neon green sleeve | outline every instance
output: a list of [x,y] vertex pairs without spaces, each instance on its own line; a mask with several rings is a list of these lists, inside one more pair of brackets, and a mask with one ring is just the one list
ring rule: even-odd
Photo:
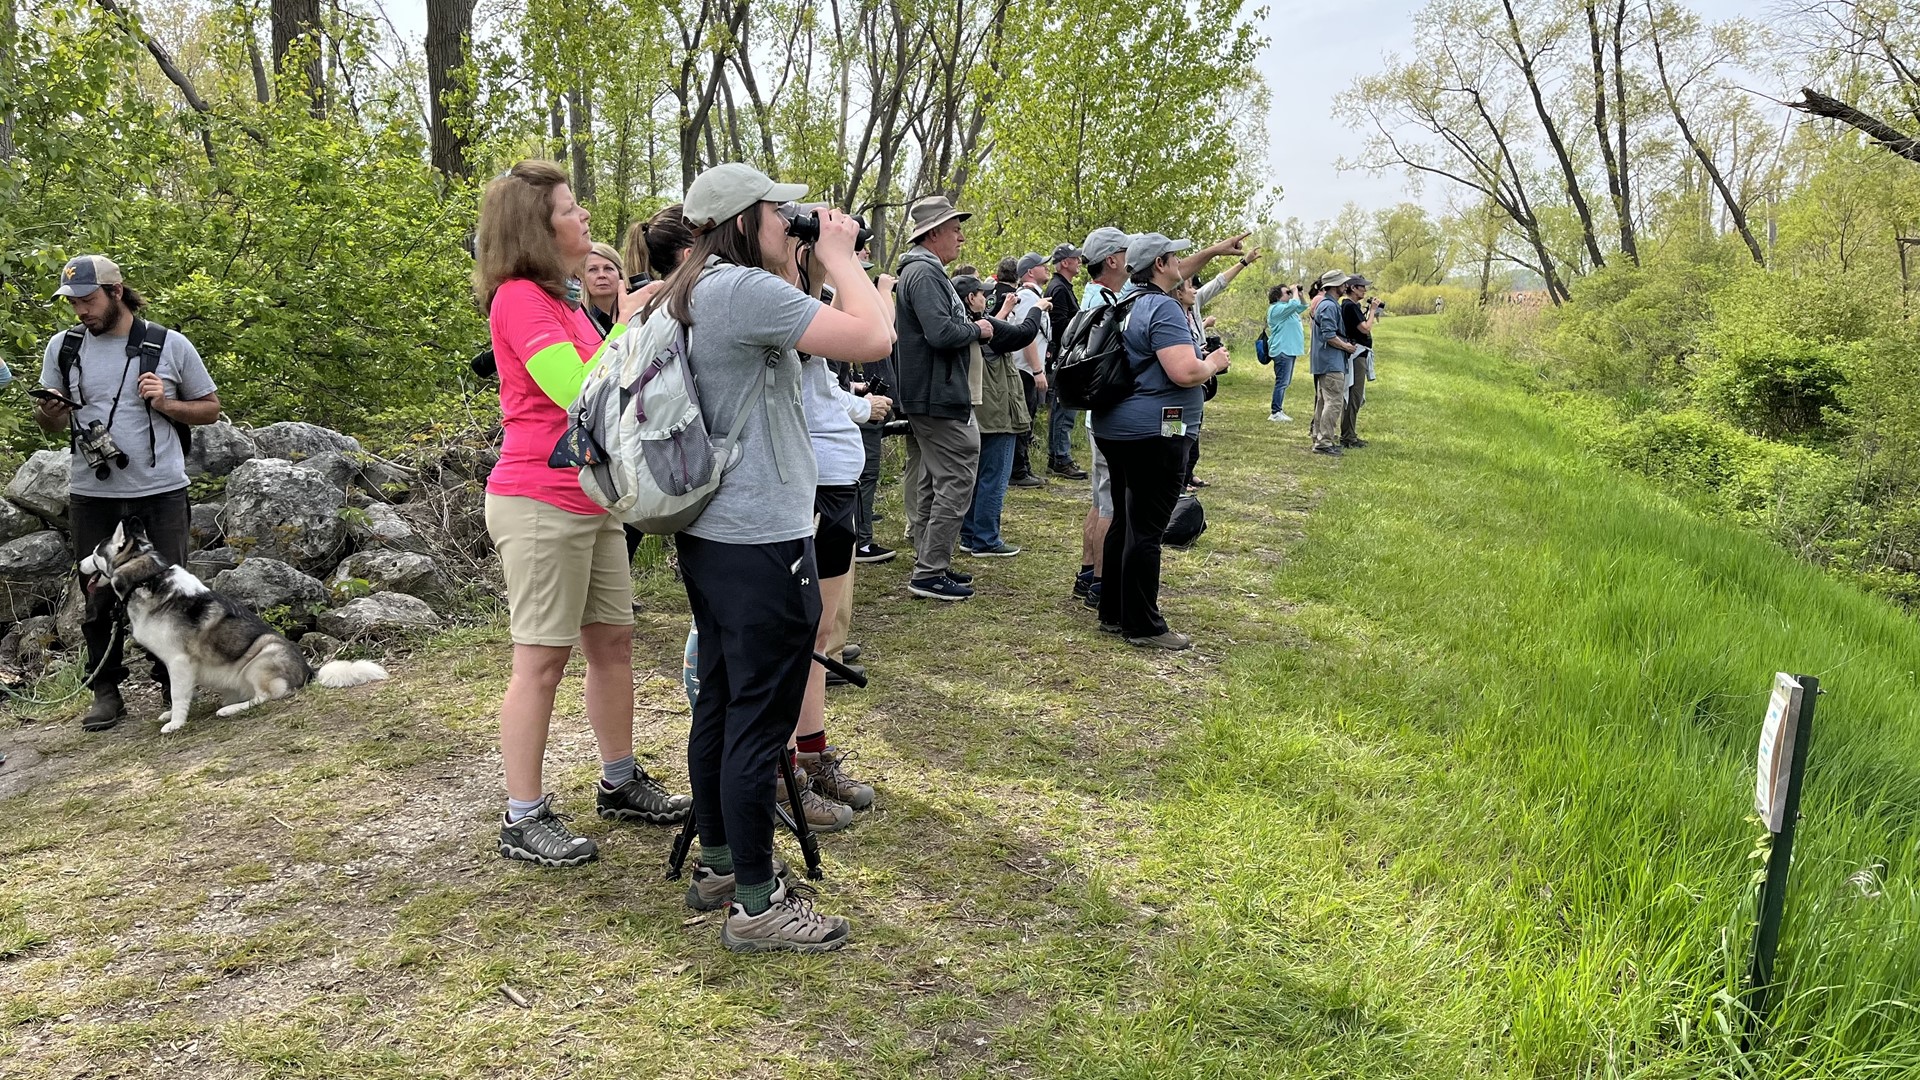
[[617,323],[591,359],[582,364],[577,350],[570,341],[558,342],[534,353],[527,361],[527,373],[548,397],[563,409],[570,408],[578,396],[588,373],[597,363],[609,345],[623,335],[628,327]]

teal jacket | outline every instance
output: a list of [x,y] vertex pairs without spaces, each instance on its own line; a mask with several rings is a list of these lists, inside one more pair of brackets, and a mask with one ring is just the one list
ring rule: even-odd
[[1305,303],[1297,298],[1271,305],[1267,311],[1268,351],[1270,355],[1283,355],[1297,358],[1305,352],[1303,327],[1299,315],[1307,309]]

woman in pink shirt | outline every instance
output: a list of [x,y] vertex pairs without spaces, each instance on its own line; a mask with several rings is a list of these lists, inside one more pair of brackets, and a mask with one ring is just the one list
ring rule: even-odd
[[[500,380],[504,435],[501,457],[487,481],[486,521],[506,579],[513,647],[513,670],[501,711],[501,746],[509,798],[498,841],[501,856],[553,866],[577,866],[597,857],[594,841],[573,834],[553,809],[540,777],[556,690],[575,644],[587,659],[586,702],[604,773],[596,792],[596,813],[610,820],[668,823],[684,819],[692,802],[670,794],[635,764],[632,741],[632,589],[622,525],[584,495],[574,471],[550,468],[546,461],[567,427],[567,413],[601,344],[601,335],[580,307],[579,273],[592,248],[587,211],[574,200],[563,171],[550,162],[525,160],[488,185],[478,219],[474,285],[479,306],[487,312]],[[623,296],[610,342],[644,302],[640,293]]]

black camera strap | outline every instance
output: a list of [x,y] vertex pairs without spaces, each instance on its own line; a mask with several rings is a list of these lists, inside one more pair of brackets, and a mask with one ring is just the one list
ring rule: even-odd
[[[125,379],[135,361],[139,362],[138,375],[156,374],[168,331],[164,326],[135,317],[127,335],[126,360],[106,421],[106,428],[110,434],[125,390]],[[81,406],[87,403],[75,393],[71,372],[78,364],[85,331],[83,327],[75,326],[64,333],[56,359],[64,395]],[[154,411],[150,403],[145,403],[149,413],[149,439],[150,465],[157,466],[157,438],[153,427]],[[80,433],[76,409],[69,416],[70,446],[77,446]],[[181,440],[183,455],[187,448],[186,426],[169,418]]]

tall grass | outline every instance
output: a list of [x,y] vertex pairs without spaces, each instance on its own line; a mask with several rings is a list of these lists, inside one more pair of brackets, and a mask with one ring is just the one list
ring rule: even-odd
[[[1914,879],[1920,792],[1920,630],[1893,608],[1822,575],[1759,537],[1701,518],[1636,478],[1583,454],[1578,440],[1528,392],[1523,368],[1442,338],[1427,320],[1393,320],[1383,333],[1384,376],[1365,415],[1374,445],[1341,461],[1289,564],[1274,573],[1270,593],[1295,603],[1308,640],[1236,653],[1224,672],[1225,692],[1178,750],[1180,792],[1159,821],[1165,874],[1191,885],[1202,917],[1193,933],[1167,945],[1161,971],[1128,1010],[1074,1024],[1088,1051],[1158,1067],[1087,1067],[1100,1075],[1258,1075],[1283,1053],[1291,1074],[1595,1076],[1920,1076],[1920,947]],[[1756,1050],[1739,1050],[1739,992],[1752,925],[1757,822],[1751,817],[1756,732],[1776,669],[1819,675],[1823,681],[1770,1026]]]

